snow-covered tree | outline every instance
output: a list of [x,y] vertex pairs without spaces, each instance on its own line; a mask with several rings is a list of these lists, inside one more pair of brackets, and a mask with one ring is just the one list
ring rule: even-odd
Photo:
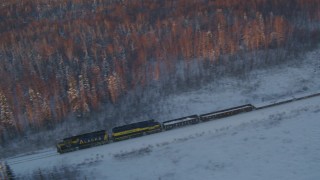
[[0,179],[3,180],[1,179],[6,180],[14,180],[15,178],[14,174],[10,166],[6,163],[0,162]]
[[5,127],[13,127],[15,124],[15,122],[13,118],[13,114],[11,108],[9,106],[6,96],[2,93],[0,91],[0,125],[3,125]]

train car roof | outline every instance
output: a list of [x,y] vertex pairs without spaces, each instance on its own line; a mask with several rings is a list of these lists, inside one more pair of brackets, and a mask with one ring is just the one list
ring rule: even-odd
[[149,120],[133,123],[121,126],[114,127],[112,130],[112,132],[117,132],[125,130],[127,130],[140,127],[140,128],[142,127],[146,127],[150,125],[152,122],[152,124],[159,123],[157,122],[153,119],[152,119],[150,120]]
[[162,122],[164,123],[167,123],[175,121],[177,121],[189,118],[195,118],[199,116],[195,114],[196,115],[192,115],[184,117],[179,118],[166,121]]
[[100,134],[106,132],[106,130],[100,130],[98,131],[97,131],[86,133],[73,136],[65,138],[62,140],[64,141],[79,137],[88,135],[93,134]]
[[216,111],[204,114],[199,115],[202,116],[204,116],[212,114],[224,112],[236,109],[241,108],[248,106],[251,107],[255,107],[251,104],[245,104],[247,105],[243,105],[239,106],[226,109]]

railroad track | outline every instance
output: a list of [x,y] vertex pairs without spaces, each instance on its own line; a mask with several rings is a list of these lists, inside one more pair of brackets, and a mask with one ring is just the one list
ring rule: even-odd
[[37,154],[43,154],[48,152],[52,152],[52,150],[47,150],[43,151],[36,153],[35,152],[31,153],[22,154],[10,157],[6,158],[6,160],[10,160],[20,158],[20,157],[29,156]]
[[14,158],[12,159],[16,159],[18,160],[11,160],[7,161],[9,165],[13,165],[22,163],[36,160],[43,159],[48,158],[46,157],[51,157],[59,155],[59,154],[55,152],[50,152],[52,153],[44,154],[36,155],[32,157],[27,156],[24,158],[19,159],[17,158],[21,158],[19,157]]
[[289,99],[281,101],[266,105],[260,107],[256,107],[256,111],[257,110],[263,109],[276,106],[289,103],[296,101],[297,101],[310,98],[318,96],[320,96],[320,93],[317,93],[313,94],[300,97],[293,97]]

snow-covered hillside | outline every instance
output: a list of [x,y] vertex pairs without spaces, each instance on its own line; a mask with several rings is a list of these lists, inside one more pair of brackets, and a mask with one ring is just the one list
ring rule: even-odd
[[[21,155],[5,159],[11,167],[18,179],[34,179],[40,176],[50,179],[142,179],[172,179],[176,180],[183,179],[281,179],[302,179],[315,180],[320,179],[320,118],[320,96],[291,103],[238,115],[231,117],[143,137],[70,153],[58,155],[53,147],[30,155]],[[205,113],[248,103],[256,105],[263,103],[268,103],[302,93],[318,92],[320,88],[320,49],[307,54],[302,65],[293,64],[283,65],[278,67],[253,72],[243,79],[227,78],[206,86],[199,90],[191,92],[187,92],[164,99],[159,100],[159,104],[154,104],[152,109],[157,109],[158,113],[156,120],[162,121],[189,115]]]
[[298,179],[320,179],[320,145],[319,141],[320,135],[320,96],[287,104],[242,114],[231,117],[178,129],[102,146],[61,155],[56,154],[46,157],[56,150],[39,153],[34,155],[8,159],[8,162],[18,177],[25,179],[27,174],[31,174],[42,169],[41,173],[45,174],[61,166],[77,168],[77,174],[71,174],[76,179],[143,179],[147,180],[154,179],[236,179]]

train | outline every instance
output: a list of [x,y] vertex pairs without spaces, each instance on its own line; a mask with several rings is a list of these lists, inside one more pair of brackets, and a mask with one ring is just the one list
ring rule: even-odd
[[158,122],[153,119],[125,125],[119,126],[113,128],[111,134],[108,133],[107,130],[103,130],[87,133],[65,138],[56,144],[57,152],[61,154],[64,153],[74,151],[91,147],[124,140],[137,137],[169,130],[190,125],[208,121],[222,118],[235,115],[240,113],[247,112],[257,109],[251,104],[244,105],[227,109],[221,110],[199,115],[192,115],[180,118],[170,120],[162,122],[163,123]]

